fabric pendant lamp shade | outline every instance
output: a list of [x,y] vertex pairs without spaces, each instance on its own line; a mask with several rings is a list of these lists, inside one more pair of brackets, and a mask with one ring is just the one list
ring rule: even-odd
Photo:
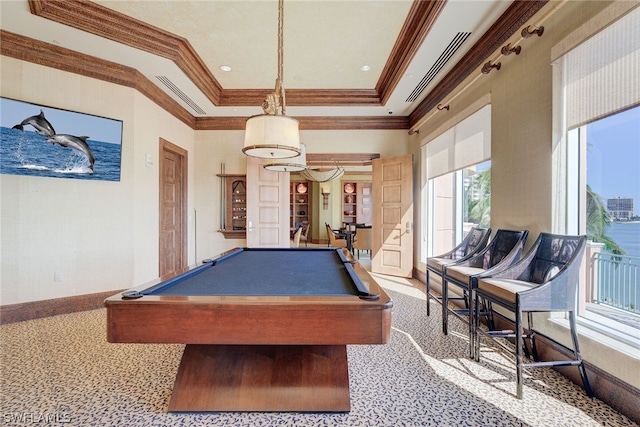
[[307,166],[306,157],[306,146],[302,143],[300,143],[300,155],[295,157],[286,159],[282,161],[266,164],[263,167],[268,170],[272,171],[281,172],[299,172],[305,170]]
[[300,147],[299,124],[297,120],[288,116],[280,115],[263,114],[250,117],[246,122],[245,137],[243,153],[249,156],[270,159],[279,159],[290,158],[298,156],[301,151]]

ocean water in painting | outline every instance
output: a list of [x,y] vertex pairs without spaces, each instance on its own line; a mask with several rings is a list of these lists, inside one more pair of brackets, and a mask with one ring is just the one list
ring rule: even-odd
[[26,130],[22,131],[6,127],[0,127],[0,173],[34,176],[116,181],[120,180],[121,145],[88,139],[87,143],[93,152],[95,159],[94,170],[92,174],[89,161],[83,154],[71,148],[45,142],[48,138],[35,132]]

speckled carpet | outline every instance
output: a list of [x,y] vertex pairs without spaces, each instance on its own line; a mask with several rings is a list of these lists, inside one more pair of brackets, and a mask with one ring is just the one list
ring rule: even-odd
[[515,370],[512,360],[484,345],[482,360],[479,364],[467,358],[466,325],[453,319],[449,337],[441,334],[439,305],[434,303],[431,317],[426,316],[424,289],[418,281],[375,276],[394,300],[392,335],[389,345],[348,347],[352,412],[335,414],[301,413],[166,413],[173,383],[183,349],[183,345],[111,344],[106,342],[106,313],[103,309],[0,326],[1,367],[0,380],[0,425],[135,426],[454,426],[632,426],[636,424],[596,399],[588,398],[582,389],[551,369],[535,369],[528,372],[525,381],[524,400],[515,399]]

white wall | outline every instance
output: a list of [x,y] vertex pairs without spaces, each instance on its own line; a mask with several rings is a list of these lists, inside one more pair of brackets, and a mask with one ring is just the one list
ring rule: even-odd
[[[193,131],[132,89],[1,56],[2,76],[0,94],[4,97],[116,119],[123,121],[122,169],[120,182],[95,181],[8,175],[0,175],[0,304],[4,305],[127,288],[156,277],[158,273],[158,142],[160,136],[192,152]],[[154,159],[153,167],[144,166],[144,153],[151,153]],[[62,281],[54,283],[54,273],[62,274]],[[193,160],[190,156],[190,180],[193,181]],[[189,205],[193,207],[193,190],[189,189]]]
[[[111,182],[5,175],[0,175],[1,208],[0,304],[4,305],[128,288],[156,278],[158,274],[159,139],[164,139],[188,151],[188,260],[189,264],[245,244],[245,240],[227,240],[218,232],[220,220],[220,165],[225,162],[227,173],[246,173],[246,157],[241,153],[244,131],[194,131],[133,89],[2,56],[1,96],[116,119],[123,121],[123,143],[121,181]],[[372,152],[387,156],[407,153],[407,131],[302,131],[302,137],[310,152]],[[146,166],[146,154],[150,155],[154,165]],[[54,282],[54,273],[62,274],[62,281]]]
[[216,175],[221,173],[221,164],[225,164],[225,174],[246,174],[246,156],[241,152],[244,141],[244,131],[198,131],[195,137],[195,168],[196,172],[194,176],[196,229],[197,262],[214,256],[232,248],[246,246],[246,239],[225,239],[222,233],[218,232],[220,228],[221,208],[221,185],[222,179]]

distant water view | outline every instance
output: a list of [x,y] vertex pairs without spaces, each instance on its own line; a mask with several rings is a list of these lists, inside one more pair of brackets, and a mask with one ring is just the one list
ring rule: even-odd
[[619,308],[625,311],[640,315],[640,278],[638,274],[638,268],[640,256],[640,222],[619,222],[611,224],[604,233],[615,241],[626,253],[617,259],[603,252],[604,257],[599,257],[598,270],[598,293],[597,300],[603,304]]
[[607,235],[611,238],[625,251],[627,256],[636,257],[640,258],[640,222],[619,222],[615,223],[612,223],[605,233]]

